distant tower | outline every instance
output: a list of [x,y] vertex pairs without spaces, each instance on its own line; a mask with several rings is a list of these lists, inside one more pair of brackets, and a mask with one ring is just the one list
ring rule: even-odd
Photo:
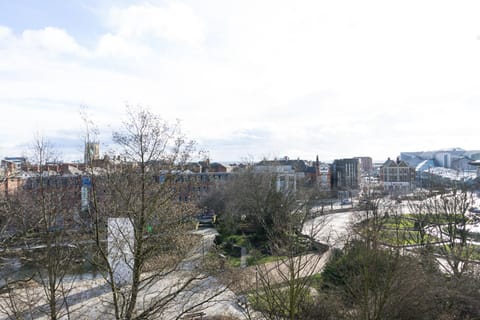
[[99,143],[97,142],[87,142],[85,143],[84,160],[85,164],[87,164],[94,160],[96,160],[100,159],[100,152]]

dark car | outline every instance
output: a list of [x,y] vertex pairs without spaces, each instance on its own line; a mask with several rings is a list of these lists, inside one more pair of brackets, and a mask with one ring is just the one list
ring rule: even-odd
[[471,207],[469,210],[470,212],[475,213],[480,213],[480,208],[476,207]]
[[216,222],[216,216],[214,211],[210,209],[211,210],[205,210],[202,212],[196,215],[196,218],[198,223],[198,227],[213,227],[215,222]]

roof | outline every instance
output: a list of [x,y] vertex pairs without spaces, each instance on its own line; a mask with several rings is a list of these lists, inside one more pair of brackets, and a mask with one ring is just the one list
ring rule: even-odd
[[427,171],[431,174],[452,180],[461,181],[469,180],[471,179],[475,179],[477,175],[473,172],[462,172],[452,169],[445,168],[441,167],[434,167],[430,169]]
[[388,167],[392,166],[396,166],[396,162],[390,159],[388,159],[388,160],[384,162],[383,166],[390,166]]
[[435,167],[434,162],[433,160],[424,160],[416,166],[415,171],[425,171],[430,169],[431,168]]
[[219,166],[226,168],[230,168],[231,166],[229,165],[217,162],[214,162],[210,164],[210,167],[221,167]]
[[309,166],[308,168],[307,166],[306,172],[311,173],[316,173],[317,169],[316,171],[316,167]]
[[7,161],[18,162],[26,162],[26,158],[24,157],[6,157],[3,159]]
[[276,160],[263,160],[258,163],[258,165],[271,166],[279,165],[282,166],[290,166],[298,172],[304,172],[306,171],[308,166],[307,165],[305,161],[306,160],[295,159],[297,160],[285,159],[280,159]]
[[67,171],[63,174],[79,175],[83,174],[83,171],[74,166],[68,165],[67,167]]

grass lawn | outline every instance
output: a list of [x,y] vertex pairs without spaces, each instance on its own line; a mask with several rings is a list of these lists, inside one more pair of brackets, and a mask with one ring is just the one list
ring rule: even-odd
[[390,217],[386,219],[385,220],[384,224],[385,228],[397,229],[413,229],[415,226],[415,221],[414,219],[403,216],[398,216],[400,217]]
[[[288,258],[286,256],[280,255],[272,255],[264,248],[265,244],[263,243],[255,243],[250,235],[229,235],[221,238],[221,243],[219,244],[229,264],[234,267],[240,267],[241,263],[240,252],[241,254],[241,247],[245,247],[247,250],[247,266],[258,265],[277,261]],[[299,253],[297,254],[304,254],[316,249],[312,249],[309,244],[299,241],[298,247]]]
[[480,261],[480,246],[476,245],[469,245],[466,247],[460,248],[462,247],[455,247],[452,253],[452,249],[447,245],[439,245],[441,246],[436,246],[433,248],[434,252],[435,252],[441,255],[449,255],[453,254],[462,258],[463,259]]
[[235,267],[240,267],[241,263],[241,258],[237,257],[230,256],[226,256],[227,261],[230,266]]
[[419,220],[423,220],[428,224],[446,224],[450,222],[460,223],[464,222],[469,219],[465,217],[460,214],[421,214],[423,215],[415,214],[406,214],[408,215],[403,215],[407,218],[419,221]]
[[391,228],[411,229],[415,228],[418,222],[423,221],[424,225],[435,224],[446,224],[450,222],[461,223],[468,219],[459,214],[455,215],[435,214],[421,214],[423,215],[415,214],[404,214],[406,215],[395,216],[391,216],[383,219],[382,222],[386,227]]
[[471,240],[475,241],[480,242],[480,233],[474,232],[468,232],[467,235]]
[[[380,232],[380,241],[388,245],[396,246],[415,245],[438,242],[440,240],[428,234],[424,234],[422,240],[422,235],[419,231],[419,225],[427,226],[434,224],[460,223],[465,222],[467,218],[459,214],[455,215],[437,214],[422,215],[414,214],[407,214],[403,215],[385,217],[379,221],[382,229]],[[480,241],[480,234],[473,234],[468,234],[472,240]],[[361,225],[367,225],[369,221],[364,221]]]
[[438,241],[438,239],[430,235],[426,234],[424,235],[423,242],[419,231],[411,230],[393,230],[387,229],[389,230],[380,230],[380,241],[388,245],[397,246],[414,245],[418,245],[422,244],[431,243]]
[[[257,257],[252,256],[248,256],[247,259],[247,266],[251,266],[263,264],[272,262],[279,261],[286,258],[286,256],[276,256],[266,255],[262,255]],[[236,267],[240,267],[241,263],[241,258],[239,257],[227,256],[227,261],[231,266]]]

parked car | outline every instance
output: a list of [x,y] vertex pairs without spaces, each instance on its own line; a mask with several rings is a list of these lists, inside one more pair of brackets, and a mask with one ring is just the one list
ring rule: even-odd
[[341,201],[341,205],[346,205],[351,204],[351,201],[348,199],[342,199]]
[[475,213],[480,213],[480,208],[476,207],[471,207],[469,210],[470,212]]
[[197,227],[213,227],[216,221],[216,216],[214,211],[210,209],[211,210],[204,209],[204,210],[196,215],[197,223],[198,221]]

